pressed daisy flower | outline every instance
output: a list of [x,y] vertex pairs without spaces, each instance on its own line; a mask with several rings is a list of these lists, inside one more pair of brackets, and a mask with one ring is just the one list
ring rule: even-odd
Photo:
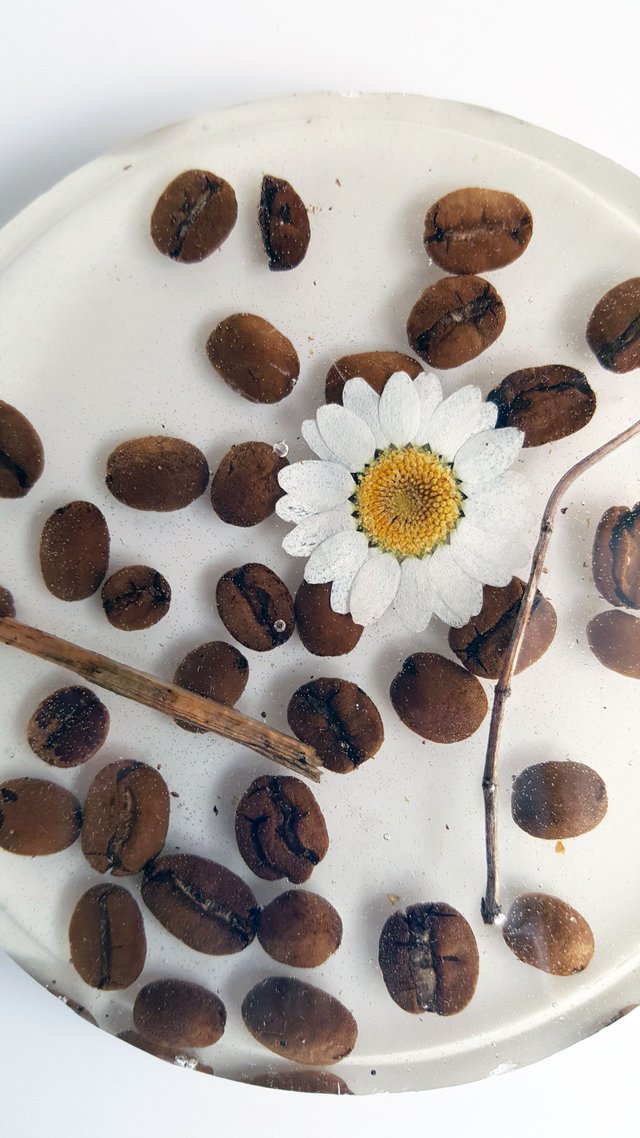
[[422,373],[414,380],[400,371],[390,378],[380,396],[361,378],[350,379],[344,386],[343,403],[320,406],[315,419],[302,423],[302,436],[319,459],[297,462],[280,471],[278,478],[285,495],[275,504],[279,517],[296,524],[283,541],[283,549],[293,556],[308,558],[303,577],[310,584],[332,582],[331,605],[336,612],[349,613],[358,624],[371,625],[392,606],[406,627],[416,632],[425,628],[434,614],[450,626],[461,627],[482,608],[482,584],[506,585],[528,559],[526,486],[520,476],[508,470],[522,449],[523,433],[513,428],[496,429],[497,405],[482,401],[480,389],[469,384],[443,400],[440,382],[435,375]]

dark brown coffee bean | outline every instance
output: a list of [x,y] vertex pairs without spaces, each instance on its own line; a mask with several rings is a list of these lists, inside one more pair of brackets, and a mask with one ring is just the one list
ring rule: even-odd
[[308,879],[314,868],[324,857],[328,849],[329,841],[324,817],[316,800],[308,786],[299,779],[289,776],[265,775],[254,780],[238,804],[235,820],[235,833],[241,855],[247,864],[257,876],[266,880],[286,878],[294,884],[300,884]]
[[131,1029],[118,1033],[117,1038],[145,1052],[174,1065],[187,1068],[212,1075],[214,1074],[213,1068],[200,1062],[194,1056],[172,1047],[164,1047]]
[[532,235],[533,225],[531,213],[525,204],[511,193],[483,188],[465,188],[448,193],[433,204],[426,215],[424,231],[424,242],[427,253],[439,267],[450,273],[469,274],[485,272],[503,267],[513,262],[525,251]]
[[272,445],[261,442],[249,442],[232,447],[223,458],[213,478],[211,488],[211,501],[216,514],[226,523],[238,526],[247,527],[255,525],[272,515],[277,501],[284,493],[278,483],[278,473],[289,464],[287,459],[277,454]]
[[148,436],[123,442],[110,455],[107,461],[106,485],[115,498],[131,508],[159,512],[171,512],[186,507],[204,493],[209,479],[209,469],[205,456],[197,447],[181,439],[162,436]]
[[583,971],[591,961],[594,951],[594,939],[591,929],[582,915],[566,903],[556,897],[540,893],[528,893],[517,897],[510,909],[502,931],[505,942],[511,950],[521,961],[553,975],[566,976]]
[[157,248],[171,259],[185,263],[200,262],[218,248],[228,237],[236,222],[237,216],[237,204],[234,190],[224,179],[207,171],[194,169],[185,171],[179,175],[168,185],[155,206],[151,220],[151,236]]
[[614,609],[596,615],[587,626],[587,635],[589,646],[599,662],[609,669],[631,678],[640,679],[640,619],[618,609]]
[[348,379],[359,377],[364,379],[380,395],[391,375],[399,371],[405,372],[414,378],[423,370],[421,364],[412,357],[398,351],[372,351],[344,356],[333,363],[327,375],[325,386],[326,402],[341,403],[344,386]]
[[251,402],[270,404],[278,402],[290,394],[299,376],[300,365],[298,356],[291,342],[268,321],[257,315],[241,313],[231,316],[220,322],[211,334],[207,343],[207,353],[211,363],[228,385]]
[[93,756],[104,745],[109,729],[109,714],[107,708],[91,690],[80,686],[72,686],[57,691],[40,703],[29,721],[27,732],[29,745],[36,755],[51,765],[64,768],[80,765]]
[[[448,637],[449,645],[467,670],[477,676],[488,679],[497,679],[512,637],[521,602],[526,586],[521,579],[514,577],[507,586],[484,586],[482,610],[466,625],[459,629],[450,629]],[[554,607],[540,592],[536,590],[532,611],[525,633],[515,670],[517,675],[537,661],[546,651],[554,640],[557,626],[557,617]]]
[[249,1084],[279,1090],[340,1095],[349,1095],[353,1093],[343,1079],[330,1072],[319,1070],[294,1070],[287,1071],[268,1072],[262,1075],[252,1076],[243,1080]]
[[310,242],[310,228],[307,210],[301,198],[289,183],[283,179],[265,175],[262,182],[260,203],[258,217],[264,246],[270,270],[288,270],[296,267],[305,257]]
[[287,587],[273,571],[261,564],[250,563],[226,572],[219,580],[216,591],[216,599],[219,615],[228,632],[243,645],[255,651],[264,652],[284,644],[293,633],[295,622],[293,600]]
[[169,793],[165,781],[156,769],[141,762],[123,760],[110,764],[101,770],[89,788],[85,804],[82,843],[83,853],[90,865],[98,872],[121,876],[137,873],[160,852],[165,842],[169,821]]
[[583,373],[572,367],[563,365],[547,365],[519,370],[508,375],[486,398],[498,406],[497,427],[516,427],[524,432],[524,447],[540,446],[566,437],[585,427],[594,415],[596,408],[596,396]]
[[25,496],[40,477],[44,468],[44,452],[41,439],[29,420],[17,409],[0,399],[0,498],[20,498]]
[[16,615],[16,611],[14,599],[10,591],[0,586],[0,618],[7,617],[14,618]]
[[[189,652],[177,667],[173,682],[179,686],[198,695],[232,707],[236,704],[245,689],[249,674],[249,666],[245,657],[234,647],[224,642],[213,641],[202,645]],[[176,719],[179,726],[193,733],[204,733],[205,729],[197,727]]]
[[262,910],[258,932],[258,939],[264,949],[273,959],[290,967],[310,968],[320,966],[339,948],[342,938],[342,921],[334,907],[318,894],[301,890],[290,890],[278,896]]
[[350,652],[357,646],[363,631],[363,626],[356,624],[350,614],[337,613],[332,609],[330,601],[332,583],[322,584],[309,584],[303,580],[296,594],[295,601],[295,615],[299,636],[305,648],[311,653],[318,656],[340,656]]
[[106,521],[100,510],[90,502],[75,501],[56,510],[44,524],[40,544],[40,562],[43,579],[50,592],[59,599],[66,601],[82,600],[92,595],[100,586],[107,572],[109,560],[110,537]]
[[53,995],[79,1017],[97,1027],[99,1026],[98,1022],[91,1012],[81,1004],[61,993],[56,991],[51,993]]
[[332,678],[320,678],[302,686],[293,694],[287,709],[288,722],[295,735],[303,742],[312,745],[326,768],[337,773],[350,773],[377,753],[384,740],[384,729],[378,709],[367,694],[353,682]]
[[149,983],[139,992],[134,1005],[133,1016],[136,1029],[145,1037],[162,1046],[173,1048],[191,1047],[198,1048],[210,1046],[223,1037],[226,1021],[226,1009],[216,994],[197,984],[177,979],[166,979]]
[[358,1031],[354,1017],[339,1001],[327,993],[307,983],[288,977],[271,977],[254,986],[244,999],[241,1010],[244,1023],[255,1039],[270,1050],[293,1061],[311,1065],[334,1064],[350,1053],[355,1045]]
[[528,767],[519,774],[513,784],[511,805],[513,818],[518,826],[534,837],[552,840],[575,837],[590,831],[601,822],[607,811],[607,794],[605,784],[596,771],[583,764],[570,761],[548,761]]
[[152,913],[170,933],[198,952],[214,955],[226,955],[242,951],[254,939],[260,910],[252,891],[237,875],[218,863],[195,855],[177,854],[161,856],[147,867],[142,885],[142,898]]
[[387,989],[393,1000],[405,1011],[416,1015],[428,1011],[443,1016],[457,1014],[467,1006],[475,992],[479,971],[479,955],[476,939],[468,922],[455,908],[443,903],[422,903],[409,906],[405,912],[396,912],[385,923],[379,941],[379,963]]
[[27,777],[11,779],[0,785],[0,848],[13,853],[29,856],[52,854],[65,849],[74,843],[80,832],[82,821],[82,811],[79,802],[68,790],[50,781]]
[[488,709],[487,697],[479,681],[462,667],[435,653],[415,653],[405,660],[401,671],[393,680],[390,691],[391,701],[398,716],[406,726],[424,738],[437,743],[454,743],[466,739],[478,729],[485,717]]
[[443,369],[457,367],[477,357],[499,337],[505,325],[506,315],[502,300],[490,283],[477,276],[443,278],[424,290],[412,309],[407,322],[407,331],[409,342],[414,351],[432,367]]
[[640,367],[640,277],[635,277],[616,286],[606,293],[596,305],[590,317],[587,328],[587,342],[603,367],[617,373],[624,373]]
[[640,502],[631,509],[626,506],[612,507],[605,512],[597,527],[593,549],[593,575],[596,586],[601,595],[613,605],[640,609]]
[[118,570],[103,585],[101,595],[104,611],[110,623],[119,630],[130,631],[147,629],[159,622],[169,611],[171,599],[171,588],[163,575],[153,568],[143,565],[133,565]]
[[103,990],[123,989],[131,985],[141,973],[146,959],[146,941],[142,916],[133,896],[123,887],[110,884],[98,884],[83,894],[76,905],[71,918],[69,936],[72,963],[82,978],[89,986]]

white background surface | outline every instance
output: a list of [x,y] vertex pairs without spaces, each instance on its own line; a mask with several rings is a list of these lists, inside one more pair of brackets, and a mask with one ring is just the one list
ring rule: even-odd
[[[3,60],[0,78],[0,221],[5,221],[39,193],[86,160],[141,133],[205,109],[298,90],[402,90],[483,104],[534,122],[586,144],[640,173],[640,137],[635,122],[640,93],[637,54],[640,11],[635,0],[612,0],[603,8],[539,2],[534,6],[510,3],[365,3],[223,3],[194,0],[186,7],[117,0],[102,8],[73,0],[51,4],[29,0],[9,6],[6,0],[0,18]],[[76,1020],[6,961],[0,960],[0,1084],[3,1133],[28,1138],[37,1134],[127,1138],[142,1129],[158,1137],[185,1132],[231,1134],[241,1130],[261,1136],[371,1134],[446,1126],[452,1138],[472,1130],[481,1138],[505,1127],[523,1137],[551,1130],[564,1136],[632,1133],[640,1012],[545,1063],[503,1078],[451,1091],[380,1099],[303,1099],[213,1082],[155,1062]]]

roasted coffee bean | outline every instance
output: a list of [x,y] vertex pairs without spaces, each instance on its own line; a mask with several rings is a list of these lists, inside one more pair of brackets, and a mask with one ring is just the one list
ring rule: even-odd
[[51,765],[64,768],[80,765],[93,756],[104,745],[109,729],[109,714],[107,708],[91,690],[80,686],[73,686],[58,690],[41,702],[29,721],[27,732],[29,745],[36,755]]
[[153,568],[143,565],[133,565],[118,570],[104,583],[101,593],[103,607],[108,620],[114,627],[126,631],[144,630],[151,627],[163,618],[169,610],[171,599],[171,588],[163,575]]
[[603,367],[617,373],[624,373],[640,367],[640,277],[635,277],[616,286],[606,293],[596,305],[590,317],[587,328],[587,342]]
[[[468,624],[459,629],[450,629],[448,637],[449,645],[467,670],[477,676],[488,679],[497,679],[512,637],[522,598],[526,585],[521,579],[514,577],[507,586],[484,586],[482,609]],[[515,673],[520,673],[539,659],[553,642],[557,626],[557,617],[554,607],[540,592],[536,591],[532,610],[519,654]]]
[[588,923],[575,909],[556,897],[540,893],[528,893],[517,897],[510,909],[502,930],[505,942],[514,954],[522,961],[550,974],[561,976],[567,976],[583,971],[591,961],[594,951],[594,938]]
[[160,852],[165,842],[169,821],[169,793],[165,781],[156,769],[138,761],[123,760],[110,764],[101,770],[90,786],[85,803],[82,839],[82,850],[89,864],[98,872],[121,876],[137,873]]
[[[249,666],[245,657],[234,647],[224,642],[213,641],[202,645],[189,652],[177,667],[173,682],[179,686],[198,695],[232,707],[238,701],[246,686],[249,674]],[[204,733],[206,730],[176,719],[179,726],[193,733]]]
[[454,743],[466,739],[478,729],[485,717],[488,709],[487,697],[478,679],[460,666],[435,653],[415,653],[407,658],[392,683],[390,693],[392,705],[404,725],[424,738],[437,743]]
[[302,742],[312,745],[326,768],[337,773],[350,773],[377,753],[384,740],[384,729],[378,709],[368,695],[354,683],[336,678],[320,678],[304,685],[294,692],[287,709],[288,723],[294,733]]
[[325,385],[326,403],[334,402],[341,403],[344,386],[348,379],[359,377],[364,379],[378,394],[382,392],[392,374],[402,371],[414,378],[423,370],[421,364],[412,357],[398,351],[373,351],[343,356],[333,363],[327,375]]
[[598,591],[610,604],[632,608],[640,608],[640,502],[631,509],[626,506],[612,507],[605,512],[597,527],[593,549],[593,577]]
[[329,841],[324,817],[317,802],[308,786],[299,779],[289,776],[265,775],[253,781],[238,804],[235,820],[235,833],[241,855],[251,870],[262,879],[275,880],[286,878],[294,884],[300,884],[308,879],[314,868],[324,857],[328,849]]
[[596,409],[596,396],[583,373],[570,366],[554,364],[523,369],[509,374],[486,398],[498,406],[497,427],[516,427],[524,432],[523,447],[535,447],[564,438],[582,429],[592,418]]
[[142,897],[146,905],[167,931],[198,952],[213,955],[226,955],[241,951],[254,940],[260,910],[252,891],[237,875],[218,863],[195,855],[177,854],[162,856],[147,866],[142,886]]
[[146,941],[142,916],[133,896],[123,887],[111,884],[97,884],[83,894],[76,905],[71,918],[69,936],[72,963],[82,978],[89,986],[103,990],[123,989],[131,985],[141,973],[146,959]]
[[408,339],[413,350],[433,367],[443,369],[457,367],[477,357],[499,337],[505,325],[506,315],[502,300],[491,284],[477,276],[443,278],[423,291],[410,313],[407,324]]
[[480,273],[501,268],[513,262],[525,251],[532,235],[533,225],[531,213],[525,204],[511,193],[483,188],[464,188],[448,193],[433,204],[426,215],[424,231],[424,242],[427,253],[439,267],[450,273],[469,274]]
[[358,1031],[354,1017],[339,1001],[327,993],[307,983],[288,977],[271,977],[255,985],[244,999],[241,1010],[245,1025],[256,1040],[275,1053],[302,1064],[319,1065],[336,1063],[350,1053],[355,1045]]
[[151,220],[151,236],[159,251],[174,260],[186,263],[200,262],[218,248],[227,238],[235,225],[237,217],[237,204],[234,190],[224,179],[207,171],[193,169],[182,172],[168,185],[155,206]]
[[277,454],[272,445],[262,442],[249,442],[233,446],[224,456],[213,478],[211,488],[211,501],[216,514],[226,523],[238,526],[247,527],[255,525],[272,515],[277,501],[284,493],[278,482],[278,473],[289,464],[287,459]]
[[226,1021],[226,1010],[221,1000],[212,992],[198,984],[176,979],[168,979],[152,982],[143,987],[136,998],[133,1011],[134,1024],[141,1035],[162,1046],[173,1048],[191,1047],[198,1048],[210,1046],[223,1037]]
[[318,656],[337,656],[347,654],[355,648],[363,632],[363,626],[356,624],[350,614],[336,613],[330,605],[332,583],[322,584],[309,584],[303,580],[296,594],[295,601],[295,615],[299,636],[305,648],[311,653]]
[[174,1065],[187,1068],[212,1075],[214,1074],[213,1068],[200,1062],[196,1057],[172,1047],[164,1047],[131,1029],[118,1033],[117,1038],[145,1052]]
[[479,955],[475,936],[467,921],[455,908],[443,903],[422,903],[409,906],[405,912],[396,912],[384,923],[379,942],[379,963],[386,986],[393,1000],[405,1011],[416,1015],[426,1011],[445,1016],[456,1014],[466,1007],[474,995],[479,973]]
[[640,679],[640,619],[618,609],[614,609],[596,615],[587,625],[587,635],[589,646],[599,662],[609,669],[631,678]]
[[123,442],[111,453],[107,461],[106,485],[115,498],[131,508],[159,512],[171,512],[186,507],[204,493],[209,479],[209,470],[206,458],[200,450],[190,443],[180,439],[162,436],[148,436]]
[[293,600],[287,587],[273,571],[261,564],[250,563],[226,572],[219,580],[216,591],[216,599],[219,615],[228,632],[243,645],[255,651],[264,652],[284,644],[293,633],[295,622]]
[[100,510],[90,502],[75,501],[56,510],[44,524],[40,544],[40,562],[43,579],[50,592],[59,599],[66,601],[75,601],[87,598],[97,591],[105,577],[109,561],[110,536],[106,521]]
[[548,761],[528,767],[519,774],[513,784],[511,805],[513,818],[518,826],[534,837],[553,840],[576,837],[591,830],[601,822],[607,811],[607,794],[605,784],[596,771],[583,764],[570,761]]
[[262,910],[258,932],[258,939],[264,949],[273,959],[290,967],[311,968],[322,964],[341,946],[343,922],[334,907],[318,894],[301,890],[290,890],[278,896]]
[[25,496],[41,476],[44,466],[44,452],[41,439],[29,420],[17,409],[0,399],[0,498],[20,498]]
[[52,854],[65,849],[74,843],[80,832],[82,821],[82,811],[79,802],[68,790],[50,781],[34,778],[25,777],[12,779],[0,784],[0,848],[13,853],[29,856]]
[[244,1080],[247,1084],[280,1090],[340,1095],[353,1095],[345,1081],[332,1073],[321,1070],[294,1070],[288,1071],[272,1071],[262,1075],[254,1075]]
[[14,618],[16,615],[16,611],[14,599],[10,591],[0,586],[0,618],[7,617]]
[[260,203],[258,217],[264,246],[270,270],[288,270],[296,267],[305,257],[310,242],[310,228],[307,210],[301,198],[289,183],[283,179],[265,175],[262,182]]
[[217,325],[207,341],[207,352],[210,362],[229,386],[251,402],[270,404],[279,402],[291,392],[299,376],[300,365],[298,356],[291,342],[268,321],[257,315],[242,313],[230,316]]
[[51,993],[62,1003],[82,1019],[97,1027],[99,1026],[98,1022],[91,1012],[81,1004],[61,993],[56,991]]

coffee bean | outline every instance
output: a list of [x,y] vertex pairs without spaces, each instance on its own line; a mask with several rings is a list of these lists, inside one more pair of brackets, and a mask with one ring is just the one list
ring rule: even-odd
[[133,896],[123,887],[110,884],[97,884],[83,894],[76,905],[71,918],[69,936],[72,963],[82,978],[89,986],[103,990],[123,989],[130,986],[142,972],[146,956],[146,941],[142,916]]
[[264,652],[281,645],[288,641],[294,630],[295,620],[293,602],[290,592],[278,576],[266,566],[254,562],[226,572],[219,580],[216,591],[216,599],[219,615],[228,632],[243,645],[255,651]]
[[605,512],[598,525],[595,536],[593,550],[593,577],[598,591],[610,604],[632,608],[640,608],[640,502],[631,509],[626,506],[612,507]]
[[385,984],[392,998],[404,1011],[417,1015],[427,1011],[443,1016],[457,1014],[467,1006],[475,992],[479,971],[479,955],[476,939],[468,922],[455,908],[443,903],[421,903],[409,906],[405,912],[396,912],[385,923],[379,941],[379,963]]
[[131,508],[159,512],[171,512],[186,507],[203,494],[208,484],[209,470],[205,456],[197,447],[181,439],[162,436],[148,436],[123,442],[111,453],[107,461],[106,485],[115,498]]
[[213,1068],[198,1061],[196,1057],[172,1047],[164,1047],[131,1029],[118,1033],[117,1038],[145,1052],[176,1066],[185,1067],[203,1073],[214,1075]]
[[166,579],[156,570],[146,565],[133,565],[118,570],[103,585],[101,595],[103,607],[108,620],[116,628],[126,631],[144,630],[151,627],[163,618],[169,610],[171,599],[171,589]]
[[89,788],[85,804],[82,840],[82,850],[89,864],[98,872],[121,876],[137,873],[160,852],[165,842],[169,821],[169,793],[165,781],[156,769],[138,761],[121,760],[110,764],[100,771]]
[[91,1012],[81,1004],[69,997],[57,991],[50,993],[79,1017],[97,1027],[99,1026],[98,1022]]
[[356,624],[350,614],[336,613],[330,605],[332,583],[322,584],[309,584],[303,580],[296,594],[295,601],[295,615],[299,636],[305,648],[311,653],[318,656],[337,656],[347,654],[355,648],[363,632],[363,626]]
[[299,376],[300,365],[298,356],[292,344],[285,336],[266,320],[256,315],[242,313],[231,316],[220,322],[211,334],[207,343],[207,353],[211,363],[228,385],[251,402],[271,404],[281,401],[291,392]]
[[325,385],[326,403],[334,402],[341,403],[344,386],[348,379],[359,377],[363,378],[380,395],[391,375],[399,371],[405,372],[414,378],[423,370],[419,362],[404,353],[395,351],[372,351],[343,356],[333,363],[327,375]]
[[416,353],[433,367],[443,369],[457,367],[477,357],[499,337],[505,325],[506,315],[503,302],[491,284],[477,276],[443,278],[424,290],[412,309],[407,322],[407,332],[410,345]]
[[262,442],[246,442],[232,447],[223,458],[213,478],[211,489],[211,501],[216,514],[225,522],[236,526],[249,527],[257,524],[273,514],[276,503],[284,492],[278,484],[278,473],[289,464],[287,460],[276,453],[272,445]]
[[265,175],[262,181],[260,204],[258,217],[264,246],[270,270],[288,270],[296,267],[305,257],[310,239],[310,228],[308,214],[301,198],[289,183],[283,179]]
[[640,619],[618,609],[614,609],[596,615],[587,626],[587,635],[589,646],[599,662],[609,669],[631,678],[640,679]]
[[554,364],[523,369],[509,374],[486,398],[498,406],[497,427],[516,427],[524,432],[524,447],[540,446],[566,437],[585,427],[594,415],[596,408],[596,396],[583,373],[570,366]]
[[65,849],[74,843],[80,832],[82,821],[82,811],[79,802],[68,790],[50,781],[34,778],[13,778],[0,785],[0,848],[13,853],[29,856],[52,854]]
[[258,939],[264,949],[273,959],[290,967],[311,968],[323,964],[340,946],[342,938],[342,921],[334,906],[317,894],[301,890],[290,890],[276,897],[262,910],[258,932]]
[[221,1000],[213,992],[197,984],[177,979],[166,979],[149,983],[141,989],[136,998],[133,1011],[134,1024],[142,1036],[164,1047],[173,1048],[191,1047],[198,1048],[210,1046],[223,1037],[226,1021],[226,1010]]
[[354,683],[336,678],[320,678],[302,686],[293,694],[287,709],[288,723],[294,733],[302,742],[312,745],[326,768],[337,773],[350,773],[377,753],[384,740],[384,729],[378,709],[368,695]]
[[245,1025],[256,1040],[270,1050],[293,1061],[310,1065],[335,1063],[350,1053],[355,1045],[358,1031],[354,1017],[339,1001],[327,993],[305,982],[288,977],[271,977],[255,985],[244,999],[241,1011]]
[[244,1079],[247,1084],[280,1090],[339,1095],[349,1095],[353,1093],[343,1079],[330,1072],[321,1070],[310,1070],[306,1071],[294,1069],[290,1071],[274,1071]]
[[225,867],[212,861],[193,854],[163,855],[147,866],[142,886],[142,897],[146,905],[168,932],[198,952],[213,955],[227,955],[241,951],[254,940],[260,910],[252,891],[238,876]]
[[605,784],[596,771],[583,764],[570,761],[548,761],[528,767],[519,774],[513,784],[511,805],[513,818],[518,826],[534,837],[551,840],[575,837],[590,831],[601,822],[607,812],[607,794]]
[[640,277],[634,277],[614,287],[602,297],[593,310],[587,326],[587,341],[602,367],[617,373],[626,373],[640,366]]
[[504,267],[519,258],[527,247],[532,234],[533,225],[531,213],[525,204],[511,193],[483,188],[464,188],[448,193],[433,204],[426,215],[424,231],[424,242],[427,253],[439,267],[450,273],[471,274],[484,272]]
[[6,402],[0,400],[0,498],[20,498],[25,496],[40,477],[44,468],[44,452],[42,442],[34,427],[20,411]]
[[235,833],[241,855],[251,870],[262,879],[275,880],[286,878],[294,884],[300,884],[308,879],[314,868],[324,857],[328,849],[329,841],[324,817],[317,802],[308,786],[299,779],[289,776],[265,775],[254,780],[238,804],[235,820]]
[[518,959],[552,975],[567,976],[583,971],[592,959],[594,948],[594,938],[588,923],[575,909],[556,897],[540,893],[528,893],[517,897],[510,909],[502,930],[505,942]]
[[91,690],[80,686],[73,686],[58,690],[39,704],[29,721],[27,732],[29,745],[36,755],[51,765],[65,768],[80,765],[93,756],[104,745],[109,729],[109,714],[107,708]]
[[[249,674],[249,666],[245,657],[234,647],[224,642],[213,641],[202,645],[189,652],[177,667],[173,682],[179,686],[196,694],[231,707],[235,705],[245,689]],[[204,733],[206,729],[197,727],[176,719],[179,726],[193,733]]]
[[0,618],[6,617],[15,618],[16,614],[16,611],[14,599],[10,591],[0,586]]
[[155,206],[151,220],[151,236],[159,251],[174,260],[186,263],[200,262],[218,248],[228,237],[237,220],[237,204],[234,190],[224,179],[207,171],[193,169],[182,172],[168,185]]
[[485,717],[488,709],[487,697],[479,681],[458,665],[436,653],[415,653],[407,658],[392,683],[390,693],[394,709],[404,724],[423,738],[440,743],[454,743],[466,739],[478,729]]
[[75,501],[56,510],[44,524],[40,544],[40,564],[45,585],[54,596],[65,601],[77,601],[91,596],[100,586],[107,572],[109,560],[110,537],[106,521],[100,510],[90,502]]
[[[448,637],[449,645],[467,670],[478,677],[497,680],[512,636],[526,585],[521,579],[514,577],[507,586],[484,586],[482,610],[466,625],[459,629],[450,629]],[[539,659],[554,641],[557,625],[557,617],[554,607],[540,592],[536,591],[533,606],[520,651],[515,672],[520,673]]]

